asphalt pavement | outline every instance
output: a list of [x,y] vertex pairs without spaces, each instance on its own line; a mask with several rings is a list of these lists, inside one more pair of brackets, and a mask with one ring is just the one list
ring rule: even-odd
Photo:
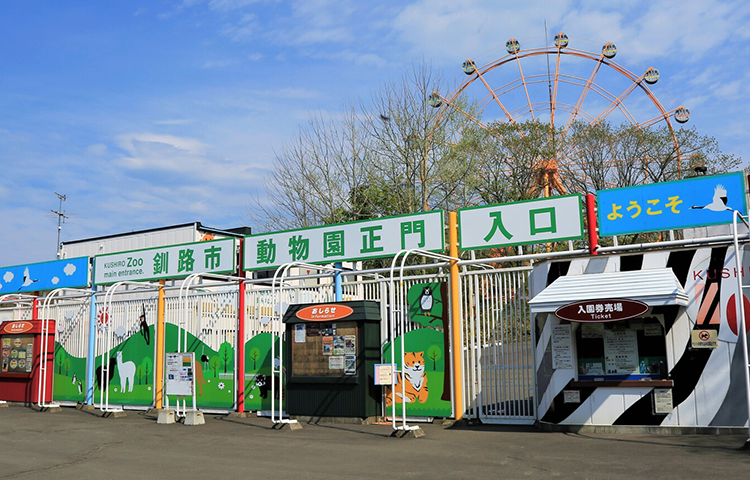
[[532,427],[484,426],[445,428],[436,424],[423,425],[424,438],[392,438],[389,425],[304,424],[301,430],[273,430],[269,418],[231,418],[221,415],[205,414],[205,426],[159,425],[154,414],[131,411],[123,418],[105,418],[73,408],[63,408],[57,413],[43,413],[24,406],[0,407],[0,479],[80,479],[84,480],[151,479],[191,479],[214,480],[229,478],[258,479],[398,479],[402,478],[457,479],[575,478],[580,479],[656,478],[663,479],[748,478],[750,474],[750,451],[740,449],[746,439],[744,435],[694,435],[582,434],[540,431]]

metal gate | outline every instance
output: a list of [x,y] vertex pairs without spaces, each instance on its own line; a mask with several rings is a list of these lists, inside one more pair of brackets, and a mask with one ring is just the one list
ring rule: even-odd
[[461,302],[463,325],[464,396],[467,416],[480,419],[483,423],[517,424],[533,424],[536,418],[534,352],[534,331],[527,303],[529,299],[529,277],[532,267],[468,271],[461,272]]

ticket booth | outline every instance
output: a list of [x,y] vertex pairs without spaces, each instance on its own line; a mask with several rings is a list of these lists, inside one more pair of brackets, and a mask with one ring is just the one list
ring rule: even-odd
[[[14,402],[22,402],[26,404],[36,403],[38,399],[42,343],[42,320],[27,320],[25,321],[7,321],[0,324],[0,344],[2,359],[0,365],[0,400]],[[54,371],[54,344],[55,321],[49,320],[48,325],[49,337],[47,341],[47,351],[45,357],[47,371],[44,403],[52,401],[52,386]]]
[[290,305],[283,320],[286,325],[285,338],[285,365],[287,369],[287,386],[285,393],[288,414],[295,415],[321,417],[354,417],[365,418],[380,415],[381,391],[373,384],[374,365],[380,362],[380,311],[378,302],[366,301],[350,301],[333,303]]

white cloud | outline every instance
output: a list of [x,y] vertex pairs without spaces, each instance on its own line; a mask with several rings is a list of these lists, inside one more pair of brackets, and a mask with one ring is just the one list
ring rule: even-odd
[[5,271],[7,272],[3,275],[3,279],[6,283],[10,283],[14,278],[14,276],[13,272],[9,271]]
[[107,152],[107,147],[105,144],[101,143],[95,143],[97,144],[92,144],[87,147],[87,152],[92,155],[99,156],[105,155]]
[[248,59],[252,61],[258,61],[264,58],[264,55],[260,53],[256,52],[248,55]]
[[245,40],[252,36],[260,26],[256,15],[252,14],[246,14],[235,24],[227,24],[222,27],[220,33],[230,38],[234,41],[240,41]]
[[149,144],[167,146],[193,154],[201,154],[207,146],[199,141],[191,138],[151,133],[129,133],[116,136],[120,147],[130,153],[136,153],[139,149],[139,145],[145,144]]
[[66,276],[70,276],[74,274],[76,270],[76,266],[74,264],[70,263],[68,263],[64,268],[64,272]]
[[52,284],[56,285],[58,284],[60,280],[59,278],[55,276],[51,280]]

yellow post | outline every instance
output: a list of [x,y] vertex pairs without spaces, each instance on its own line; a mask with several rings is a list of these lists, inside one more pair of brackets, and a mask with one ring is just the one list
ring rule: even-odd
[[[462,322],[460,316],[459,279],[459,270],[457,260],[451,260],[450,265],[450,289],[452,352],[453,394],[455,413],[455,419],[460,420],[463,416],[463,400],[462,381],[461,358],[462,351],[461,334]],[[449,212],[448,216],[449,220],[449,254],[451,257],[458,258],[458,237],[457,212]]]
[[163,386],[165,339],[165,296],[164,287],[165,281],[161,279],[158,295],[156,334],[157,343],[156,348],[155,375],[155,403],[156,409],[163,409]]

